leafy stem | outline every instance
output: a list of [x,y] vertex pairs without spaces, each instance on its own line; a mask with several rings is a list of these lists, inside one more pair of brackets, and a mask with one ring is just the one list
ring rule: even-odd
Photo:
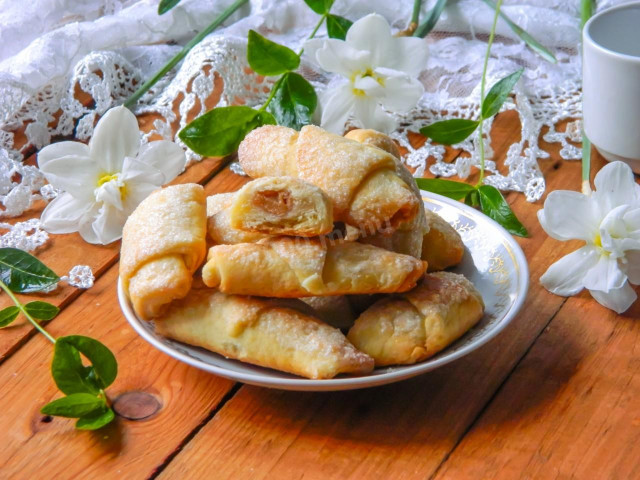
[[140,86],[124,103],[125,107],[130,108],[151,88],[165,75],[179,63],[188,53],[191,49],[217,28],[238,9],[249,0],[237,0],[221,13],[212,23],[199,33],[190,41],[184,46],[182,50],[171,59],[151,78]]
[[[46,290],[59,281],[59,277],[38,259],[26,252],[15,248],[0,248],[0,289],[6,292],[15,305],[0,310],[0,329],[10,324],[22,313],[34,327],[54,345],[54,354],[51,366],[51,375],[59,390],[66,395],[47,404],[40,411],[44,414],[78,419],[75,427],[79,429],[95,430],[111,422],[115,417],[104,389],[113,383],[117,375],[117,362],[112,352],[100,342],[89,337],[75,335],[53,338],[36,320],[52,320],[59,312],[58,307],[43,301],[34,301],[24,304],[16,298],[15,293],[35,292]],[[83,364],[81,354],[90,361],[90,365]]]
[[280,77],[279,77],[277,81],[274,83],[269,95],[263,104],[263,105],[257,110],[261,112],[265,111],[275,96],[281,84],[284,77],[284,75]]
[[[485,97],[486,76],[488,65],[488,63],[497,25],[497,22],[500,11],[502,0],[497,0],[493,22],[488,41],[488,43],[484,59],[480,88],[480,97],[481,105],[484,101]],[[484,118],[481,118],[479,122],[478,128],[480,163],[480,174],[477,186],[483,184],[485,171],[485,155],[483,133],[483,128]]]
[[38,331],[44,335],[51,343],[55,344],[56,339],[47,332],[30,314],[25,307],[25,305],[20,302],[14,294],[4,282],[0,279],[0,288],[5,291],[20,311]]
[[[590,183],[591,157],[591,145],[590,141],[586,135],[583,126],[582,135],[582,182],[581,189],[583,194],[588,195],[592,192]],[[593,0],[581,0],[581,29],[582,29],[593,13]]]

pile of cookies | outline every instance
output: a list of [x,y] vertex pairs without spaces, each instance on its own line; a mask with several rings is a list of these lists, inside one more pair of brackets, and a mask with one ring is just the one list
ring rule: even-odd
[[484,306],[480,294],[464,276],[440,270],[460,263],[465,249],[459,236],[450,225],[434,213],[426,211],[413,177],[400,161],[396,145],[389,137],[371,130],[355,130],[342,137],[313,126],[304,126],[300,132],[281,126],[265,126],[252,131],[240,145],[238,156],[242,168],[253,179],[236,192],[205,197],[203,188],[195,184],[176,185],[156,191],[141,203],[125,224],[121,253],[120,274],[123,286],[138,316],[155,322],[156,330],[170,338],[211,350],[224,356],[310,378],[331,378],[339,374],[365,374],[377,366],[415,363],[430,357],[461,336],[483,316]]

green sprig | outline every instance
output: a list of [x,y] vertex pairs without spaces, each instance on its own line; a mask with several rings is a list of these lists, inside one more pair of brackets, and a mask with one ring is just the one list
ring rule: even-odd
[[480,169],[479,179],[476,185],[441,179],[417,179],[418,184],[422,189],[443,195],[456,200],[463,200],[466,204],[480,208],[482,212],[499,223],[512,234],[520,236],[527,236],[528,232],[515,215],[498,189],[489,185],[484,185],[485,171],[485,159],[483,125],[484,121],[496,115],[500,110],[524,71],[520,69],[496,82],[485,96],[486,77],[490,53],[494,38],[502,0],[498,0],[484,60],[480,88],[481,108],[477,119],[450,119],[434,123],[420,129],[420,133],[439,143],[450,145],[460,143],[477,131],[480,162]]
[[[265,102],[257,109],[244,106],[217,107],[192,121],[180,131],[179,136],[186,145],[198,154],[209,156],[223,156],[233,153],[247,134],[254,129],[267,124],[278,124],[299,130],[303,126],[309,124],[317,106],[317,95],[312,85],[303,77],[294,71],[298,69],[303,50],[297,53],[285,46],[271,41],[252,29],[248,35],[247,58],[249,65],[256,73],[266,76],[278,76]],[[334,0],[305,0],[305,3],[321,17],[308,38],[313,38],[324,22],[327,22],[327,30],[330,37],[344,39],[352,23],[346,19],[329,13]]]
[[[41,414],[77,418],[76,427],[80,429],[92,430],[100,428],[113,420],[116,416],[109,405],[105,390],[117,377],[117,363],[114,355],[108,348],[98,341],[89,337],[74,335],[56,339],[43,328],[37,320],[46,321],[53,319],[59,312],[59,308],[47,302],[35,301],[24,304],[14,295],[17,293],[45,291],[59,281],[59,277],[35,257],[21,250],[10,248],[0,248],[0,288],[5,291],[14,304],[0,311],[0,328],[8,326],[22,313],[32,325],[54,345],[54,355],[51,367],[51,373],[58,389],[67,396],[55,400],[41,408]],[[81,353],[90,361],[90,365],[84,365],[81,358]]]

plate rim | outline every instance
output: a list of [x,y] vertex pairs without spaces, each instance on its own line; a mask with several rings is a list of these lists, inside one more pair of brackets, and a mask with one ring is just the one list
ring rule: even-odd
[[285,378],[273,378],[258,374],[232,371],[195,358],[178,351],[157,339],[144,325],[134,312],[122,286],[122,279],[118,276],[117,293],[120,307],[128,323],[142,338],[154,347],[175,359],[192,366],[234,381],[265,387],[286,390],[309,391],[331,391],[366,388],[397,382],[438,368],[459,359],[480,348],[501,333],[516,316],[526,300],[529,286],[529,266],[523,251],[511,234],[495,221],[473,208],[462,203],[434,193],[421,190],[422,197],[459,209],[478,222],[483,222],[500,231],[514,262],[518,267],[516,297],[514,302],[506,313],[493,328],[474,342],[446,355],[412,365],[400,366],[401,369],[370,376],[347,377],[327,379]]

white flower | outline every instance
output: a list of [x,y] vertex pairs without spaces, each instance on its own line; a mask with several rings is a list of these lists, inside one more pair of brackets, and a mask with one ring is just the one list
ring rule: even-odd
[[320,98],[322,110],[321,126],[330,131],[342,133],[346,122],[351,114],[363,127],[389,132],[395,129],[396,121],[382,109],[399,113],[407,112],[416,105],[424,90],[423,86],[416,78],[425,67],[428,56],[428,48],[425,40],[414,37],[393,37],[388,23],[384,17],[376,14],[370,14],[355,22],[347,32],[346,40],[326,39],[320,44],[310,40],[304,49],[325,70],[338,74],[346,79],[337,85],[330,85]]
[[564,296],[575,295],[585,287],[600,304],[619,313],[628,309],[638,297],[630,284],[640,284],[640,186],[635,183],[634,176],[629,166],[621,162],[613,162],[601,169],[595,177],[595,191],[589,195],[571,191],[554,191],[549,194],[542,209],[538,213],[538,218],[545,231],[553,238],[563,241],[574,239],[586,241],[586,245],[562,258],[551,266],[540,279],[542,285],[553,293]]
[[126,107],[117,107],[109,110],[100,120],[88,145],[82,143],[69,141],[52,144],[42,149],[38,155],[38,166],[50,184],[64,192],[48,205],[42,213],[41,222],[44,229],[51,233],[64,233],[79,232],[85,241],[92,243],[108,244],[120,238],[125,221],[140,202],[154,190],[175,178],[184,169],[185,157],[183,149],[171,141],[156,141],[141,145],[138,124],[134,115]]

